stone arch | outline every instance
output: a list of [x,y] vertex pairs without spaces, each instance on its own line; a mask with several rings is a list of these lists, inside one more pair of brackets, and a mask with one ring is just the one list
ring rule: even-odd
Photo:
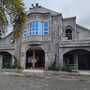
[[[45,52],[41,46],[31,46],[27,49],[26,54],[26,68],[40,68],[40,69],[45,67]],[[35,61],[35,62],[34,63],[34,61]]]
[[65,65],[73,65],[73,66],[77,65],[78,69],[81,70],[90,70],[90,51],[89,51],[86,49],[75,49],[71,50],[63,54],[63,61]]
[[[29,48],[31,48],[35,45],[29,46],[31,45],[27,45],[25,49],[25,53]],[[41,45],[36,44],[39,45],[36,47],[42,48],[46,53],[45,47]]]
[[15,56],[10,53],[10,52],[3,50],[1,51],[0,52],[0,65],[1,67],[0,68],[4,68],[7,69],[5,68],[11,69],[12,68],[16,68],[16,61]]
[[66,52],[67,53],[71,51],[78,50],[84,50],[89,52],[90,50],[87,48],[67,48],[62,50],[63,56]]
[[11,54],[12,56],[12,52],[9,50],[0,50],[0,52],[6,52]]

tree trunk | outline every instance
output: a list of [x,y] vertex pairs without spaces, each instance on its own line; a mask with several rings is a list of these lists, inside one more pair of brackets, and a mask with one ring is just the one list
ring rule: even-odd
[[20,69],[21,67],[21,62],[20,64],[21,60],[21,36],[17,38],[16,41],[16,53],[15,51],[16,55],[15,53],[16,57],[17,63],[17,68]]

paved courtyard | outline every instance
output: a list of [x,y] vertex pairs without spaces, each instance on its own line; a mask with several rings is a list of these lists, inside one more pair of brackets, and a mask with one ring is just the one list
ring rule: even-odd
[[10,75],[0,74],[0,90],[90,90],[90,77],[88,76],[77,76],[61,75],[47,75],[43,77],[39,77],[33,76],[34,77],[30,76],[24,76]]

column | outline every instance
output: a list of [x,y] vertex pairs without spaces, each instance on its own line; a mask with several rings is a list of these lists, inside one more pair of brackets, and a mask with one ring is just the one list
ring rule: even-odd
[[12,56],[11,58],[12,62],[11,64],[14,65],[15,63],[15,59],[13,55]]
[[74,54],[74,69],[77,70],[78,70],[78,54]]
[[63,57],[62,53],[59,57],[59,63],[62,67],[63,65]]
[[0,69],[2,69],[2,63],[3,57],[4,56],[0,55]]
[[63,54],[62,50],[59,49],[59,63],[62,67],[63,65]]
[[46,51],[45,53],[45,70],[49,69],[48,68],[48,55]]
[[33,47],[33,54],[32,65],[33,70],[35,67],[35,61],[36,63],[35,54],[35,49]]

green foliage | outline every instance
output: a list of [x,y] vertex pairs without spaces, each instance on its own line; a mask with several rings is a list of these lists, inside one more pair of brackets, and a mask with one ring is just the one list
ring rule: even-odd
[[[10,19],[12,22],[14,34],[13,33],[14,39],[13,37],[14,41],[13,39],[14,43],[16,39],[17,42],[18,40],[18,39],[20,36],[24,27],[24,25],[26,21],[27,15],[26,17],[26,12],[25,12],[23,0],[0,0],[0,27],[3,26],[1,27],[6,27],[8,25],[8,21],[6,20],[8,20],[7,15],[11,16],[10,17]],[[19,57],[17,56],[20,56],[19,50],[17,53],[19,55],[16,55],[17,60],[20,60],[18,59]],[[22,48],[20,47],[16,47],[17,51],[19,49],[17,48]],[[5,28],[2,28],[3,31],[5,31]],[[18,66],[17,67],[21,66],[18,64],[17,64]],[[0,36],[1,38],[1,34],[2,34],[1,32]]]
[[2,67],[2,69],[16,69],[17,65],[16,67],[16,64],[12,65],[13,64],[4,64]]
[[13,22],[12,22],[14,29],[13,27],[14,31],[14,39],[18,38],[20,35],[23,29],[24,23],[25,25],[26,17],[26,13],[25,13],[23,0],[0,0],[0,28],[2,25],[2,29],[5,30],[5,28],[7,25],[8,24],[7,15],[8,14]]
[[72,72],[74,70],[74,66],[72,65],[64,65],[62,68],[63,72],[64,71]]
[[16,40],[18,37],[20,37],[21,33],[22,33],[23,27],[25,23],[26,19],[25,13],[23,12],[21,12],[14,20],[14,25],[13,23],[14,29],[14,36]]
[[52,65],[48,67],[48,70],[57,71],[61,70],[60,69],[60,66],[57,66],[54,62]]
[[6,26],[8,22],[4,11],[2,7],[0,7],[0,24],[4,25],[3,26],[2,28],[4,28],[4,26]]

